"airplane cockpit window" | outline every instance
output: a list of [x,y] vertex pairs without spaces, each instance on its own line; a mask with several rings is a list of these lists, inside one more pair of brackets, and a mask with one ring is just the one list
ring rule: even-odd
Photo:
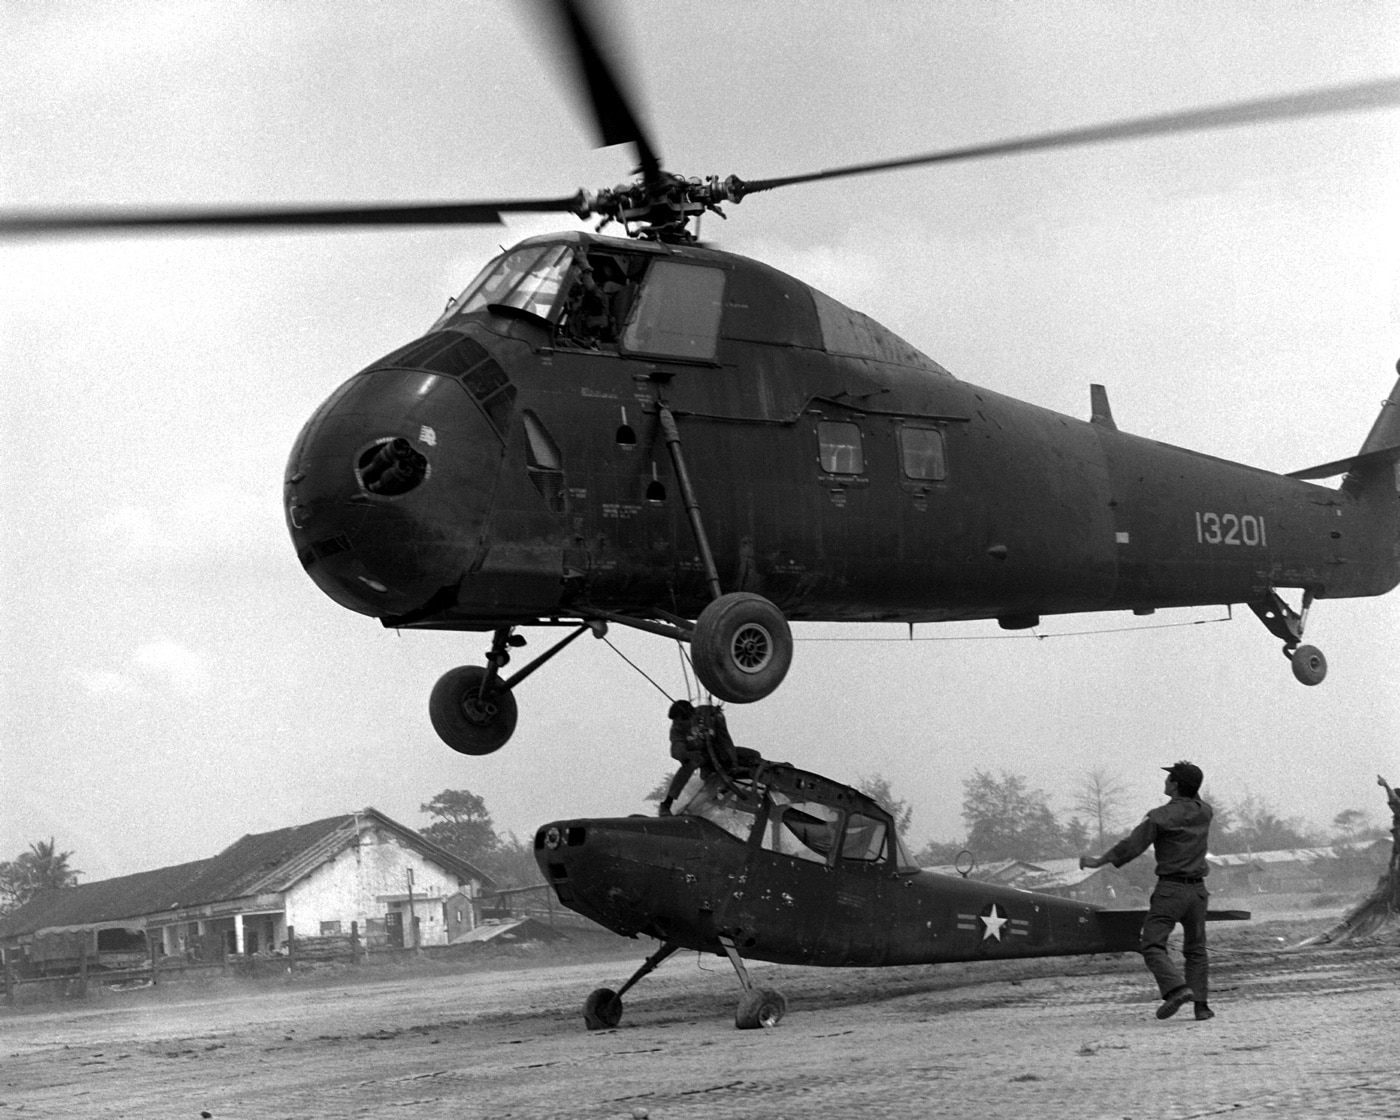
[[557,316],[566,276],[573,259],[573,248],[566,244],[524,246],[499,257],[488,265],[449,308],[444,319],[491,307],[504,307],[526,312],[542,319],[553,321]]
[[877,862],[886,858],[886,840],[888,828],[886,822],[860,813],[853,813],[849,816],[840,851],[841,859],[865,862]]
[[762,848],[782,854],[825,864],[832,849],[839,826],[839,812],[831,807],[815,802],[796,800],[776,790],[770,790],[770,807],[761,842]]
[[700,817],[710,821],[739,840],[748,841],[757,820],[760,799],[749,780],[727,781],[719,775],[711,773],[696,788],[693,779],[683,792],[676,813]]
[[820,464],[823,471],[833,474],[859,475],[864,469],[863,450],[860,428],[854,423],[835,421],[819,421],[817,425]]
[[622,335],[622,345],[627,351],[701,360],[713,360],[716,354],[723,300],[725,273],[722,269],[657,260],[652,265],[640,290],[635,309]]

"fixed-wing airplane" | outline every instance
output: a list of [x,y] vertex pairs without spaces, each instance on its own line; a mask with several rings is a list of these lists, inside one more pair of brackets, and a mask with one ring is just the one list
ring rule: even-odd
[[[589,1030],[616,1026],[622,1017],[622,995],[679,949],[727,956],[743,989],[735,1024],[742,1029],[774,1026],[786,1011],[782,993],[753,984],[743,960],[835,967],[868,967],[1136,951],[1145,911],[1115,909],[918,868],[903,849],[890,814],[868,796],[852,788],[786,764],[753,759],[734,770],[714,765],[690,781],[673,816],[560,820],[538,828],[533,847],[541,871],[563,905],[624,936],[655,938],[661,945],[619,989],[599,988],[588,996],[583,1013]],[[1247,920],[1248,911],[1209,911],[1209,920]]]

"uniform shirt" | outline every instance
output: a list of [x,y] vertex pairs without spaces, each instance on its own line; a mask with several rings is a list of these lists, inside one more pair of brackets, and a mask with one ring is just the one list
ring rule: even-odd
[[1213,815],[1211,806],[1198,798],[1175,796],[1166,804],[1149,811],[1145,818],[1130,834],[1106,853],[1106,859],[1115,867],[1120,867],[1139,856],[1151,845],[1155,846],[1157,876],[1205,877],[1208,873],[1206,858],[1209,828]]

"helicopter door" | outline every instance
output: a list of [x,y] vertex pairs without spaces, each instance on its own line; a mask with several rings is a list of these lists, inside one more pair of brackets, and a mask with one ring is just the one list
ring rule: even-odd
[[[889,552],[872,499],[869,459],[872,451],[864,416],[847,412],[809,413],[808,451],[813,457],[815,469],[811,476],[820,492],[814,511],[815,547],[826,577],[848,587],[851,573],[867,570]],[[859,596],[860,589],[849,588]]]

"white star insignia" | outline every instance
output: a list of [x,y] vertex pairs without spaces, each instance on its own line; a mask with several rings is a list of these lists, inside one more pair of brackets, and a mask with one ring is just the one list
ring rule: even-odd
[[986,928],[983,935],[983,940],[994,939],[998,941],[1002,940],[1002,927],[1010,920],[1000,912],[997,904],[992,903],[988,914],[981,915],[980,919],[984,924]]

